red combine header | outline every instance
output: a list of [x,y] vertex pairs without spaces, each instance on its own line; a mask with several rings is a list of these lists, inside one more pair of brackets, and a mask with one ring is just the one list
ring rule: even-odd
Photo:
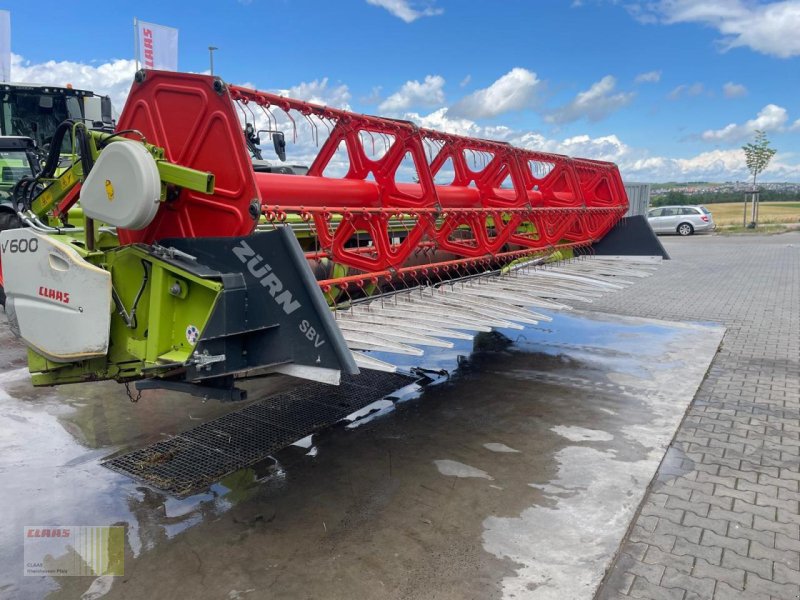
[[[629,204],[615,164],[520,149],[505,143],[465,137],[418,127],[410,122],[363,115],[223,83],[203,76],[148,71],[132,90],[118,128],[140,130],[150,142],[165,149],[167,160],[195,169],[213,171],[217,182],[214,198],[188,192],[159,213],[151,225],[141,231],[120,233],[121,242],[151,242],[164,237],[196,237],[248,235],[262,214],[271,223],[286,223],[292,215],[310,225],[320,250],[308,258],[323,256],[362,273],[361,280],[385,277],[404,266],[423,247],[453,254],[460,260],[427,264],[447,272],[463,265],[523,255],[531,252],[589,245],[603,237],[625,213]],[[243,121],[254,127],[259,120],[277,128],[278,113],[282,113],[296,133],[298,118],[315,130],[323,127],[329,132],[305,176],[256,172],[242,138]],[[349,161],[343,178],[324,175],[342,145]],[[401,166],[411,164],[417,183],[404,182]],[[434,182],[447,164],[453,181],[445,185]],[[375,158],[375,144],[384,146],[381,157]],[[358,233],[361,247],[352,244]]]
[[[435,345],[436,320],[443,337],[546,318],[524,307],[561,308],[560,299],[620,286],[579,270],[535,269],[526,281],[514,267],[570,258],[576,249],[592,247],[611,231],[627,211],[628,201],[615,164],[567,157],[421,128],[411,122],[357,114],[229,84],[210,76],[142,70],[138,73],[115,133],[90,131],[81,123],[70,124],[77,146],[69,183],[50,168],[17,190],[21,217],[29,227],[3,232],[3,255],[13,325],[30,347],[34,383],[47,384],[106,378],[228,389],[234,379],[256,371],[285,373],[326,381],[337,381],[339,371],[356,372],[356,366],[391,369],[369,351],[416,354],[414,343]],[[110,281],[101,301],[112,315],[108,329],[54,348],[37,331],[36,322],[53,307],[49,298],[32,298],[38,285],[80,297],[60,271],[44,264],[46,252],[62,253],[75,272]],[[261,161],[260,134],[271,134],[278,157],[285,159],[286,132],[295,139],[299,129],[309,134],[316,145],[307,172]],[[609,259],[595,263],[604,277],[641,273],[645,259],[630,264]],[[4,247],[34,237],[45,253],[26,262]],[[78,201],[86,218],[83,230],[53,226]],[[91,316],[76,310],[60,326],[75,331]],[[34,283],[29,273],[34,266],[46,274]]]

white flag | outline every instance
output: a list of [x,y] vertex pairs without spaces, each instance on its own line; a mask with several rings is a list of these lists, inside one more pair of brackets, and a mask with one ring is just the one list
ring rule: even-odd
[[137,45],[136,52],[136,58],[142,67],[150,69],[177,71],[178,67],[178,29],[135,20],[136,38]]
[[0,10],[0,81],[11,82],[11,47],[10,38],[11,34],[10,21],[10,11]]

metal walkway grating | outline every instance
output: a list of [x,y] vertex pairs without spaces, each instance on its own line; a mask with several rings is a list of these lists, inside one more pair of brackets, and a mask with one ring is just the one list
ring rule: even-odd
[[232,472],[252,465],[294,442],[325,427],[407,385],[416,381],[415,377],[363,370],[361,375],[344,377],[340,386],[311,384],[255,402],[240,410],[186,431],[176,436],[110,459],[102,464],[108,468],[179,497],[184,497],[201,490]]

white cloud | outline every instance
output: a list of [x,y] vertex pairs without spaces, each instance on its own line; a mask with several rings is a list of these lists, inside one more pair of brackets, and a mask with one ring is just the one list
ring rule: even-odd
[[630,103],[634,95],[630,92],[613,93],[616,86],[616,80],[613,76],[609,75],[604,77],[599,81],[592,84],[588,90],[579,92],[573,101],[566,105],[552,111],[544,117],[547,122],[559,124],[572,122],[584,118],[590,121],[599,121],[620,108]]
[[654,71],[645,72],[640,74],[636,76],[635,81],[637,83],[657,83],[660,81],[662,72],[659,70],[652,70]]
[[343,84],[333,87],[329,87],[329,82],[328,77],[308,82],[302,82],[286,90],[278,90],[279,94],[294,98],[328,106],[346,109],[349,109],[349,103],[351,96],[348,86]]
[[[456,118],[449,115],[446,108],[441,108],[429,114],[407,113],[404,117],[425,127],[463,135],[505,141],[519,147],[546,152],[613,162],[618,165],[625,181],[661,182],[668,181],[718,181],[747,180],[748,172],[741,149],[713,150],[686,157],[653,156],[646,149],[630,147],[615,134],[593,137],[586,135],[577,135],[562,139],[549,138],[536,131],[518,131],[502,126],[485,127],[467,118]],[[777,154],[764,175],[765,181],[775,181],[800,180],[800,163],[792,162],[792,156]],[[794,126],[800,129],[800,118]]]
[[78,89],[86,89],[102,95],[109,95],[116,112],[121,112],[130,89],[135,72],[134,60],[118,59],[103,63],[90,64],[67,61],[50,61],[35,64],[12,52],[11,61],[11,80],[15,82],[36,83],[63,86],[69,83]]
[[415,80],[405,82],[398,91],[391,95],[378,106],[379,110],[388,113],[394,113],[416,107],[441,105],[445,102],[444,89],[445,79],[438,75],[427,75],[422,83]]
[[677,86],[669,93],[668,98],[672,100],[676,100],[683,96],[688,96],[692,97],[700,95],[705,91],[705,86],[699,82],[691,84],[682,84]]
[[422,17],[441,15],[445,11],[441,8],[434,7],[430,4],[416,8],[412,2],[408,0],[366,0],[368,4],[386,9],[391,14],[407,23],[411,23],[416,20]]
[[466,118],[452,117],[446,107],[442,107],[426,115],[422,115],[414,112],[406,113],[403,118],[415,122],[422,127],[461,135],[477,137],[481,137],[485,129],[471,120]]
[[461,81],[459,84],[460,87],[464,87],[468,85],[470,83],[471,79],[471,75],[467,74]]
[[747,94],[747,89],[744,85],[731,82],[728,82],[723,85],[723,93],[726,98],[734,98],[743,96]]
[[523,68],[516,67],[498,79],[488,87],[474,92],[464,97],[451,108],[452,114],[474,119],[493,117],[508,112],[521,110],[531,107],[536,101],[541,82],[535,73]]
[[783,58],[800,55],[800,37],[796,33],[800,28],[800,0],[783,0],[775,2],[763,3],[746,0],[649,0],[629,3],[627,7],[636,18],[644,22],[681,23],[698,23],[714,28],[723,36],[720,40],[721,50],[727,50],[737,47],[748,47],[758,52]]
[[[470,136],[495,139],[530,149],[611,161],[619,165],[624,178],[637,181],[747,180],[748,174],[740,149],[717,149],[687,157],[672,157],[652,156],[646,149],[630,147],[615,134],[601,136],[577,135],[562,139],[547,138],[538,132],[515,130],[502,125],[484,126],[466,116],[454,114],[444,106],[427,114],[405,112],[403,116],[425,127]],[[34,64],[18,55],[12,55],[12,77],[13,81],[59,85],[72,84],[77,88],[83,88],[110,95],[118,112],[122,109],[132,81],[135,67],[132,60],[115,60],[94,64],[65,61],[50,61]],[[800,118],[789,125],[787,109],[771,104],[764,107],[755,118],[741,124],[732,124],[719,130],[704,133],[703,138],[714,142],[733,141],[748,137],[756,128],[771,131],[800,131]],[[287,131],[290,161],[297,164],[310,164],[319,149],[314,135],[319,135],[322,144],[328,129],[320,125],[314,133],[309,123],[297,118],[297,144],[293,143],[292,127],[287,119],[280,118],[280,126]],[[350,99],[349,87],[343,84],[332,86],[324,79],[305,82],[279,92],[333,106],[346,106]],[[763,176],[765,181],[800,181],[800,165],[794,155],[778,153]],[[265,123],[257,123],[259,128],[266,127]]]
[[716,142],[737,142],[752,136],[756,130],[771,131],[782,131],[788,120],[788,114],[785,108],[772,104],[768,104],[758,112],[756,117],[741,124],[732,123],[718,130],[708,130],[702,133],[702,140]]
[[[663,182],[668,181],[743,181],[749,179],[749,172],[746,166],[744,154],[741,149],[731,149],[727,150],[713,150],[687,158],[646,157],[621,164],[621,170],[624,178],[633,181]],[[797,181],[800,177],[800,163],[789,162],[790,156],[777,154],[763,175],[765,181]]]
[[381,100],[382,86],[373,86],[369,94],[360,98],[360,103],[368,105],[373,105],[378,104]]

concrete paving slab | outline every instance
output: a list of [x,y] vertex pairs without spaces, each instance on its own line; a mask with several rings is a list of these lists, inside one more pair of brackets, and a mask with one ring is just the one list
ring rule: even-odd
[[[432,357],[431,366],[459,366],[452,380],[427,390],[420,398],[383,406],[380,416],[349,428],[337,427],[280,453],[260,466],[234,473],[205,493],[178,501],[100,467],[99,460],[119,448],[141,445],[223,413],[231,407],[173,395],[147,391],[138,405],[130,404],[119,385],[97,384],[38,390],[30,388],[16,348],[0,322],[0,360],[8,360],[0,376],[0,503],[6,516],[0,522],[0,595],[4,598],[179,598],[590,598],[605,572],[724,333],[720,327],[578,312],[560,315],[547,327],[488,335]],[[40,524],[126,525],[125,577],[111,579],[22,577],[22,526]],[[254,398],[272,389],[250,390]],[[292,385],[282,378],[273,387]]]

